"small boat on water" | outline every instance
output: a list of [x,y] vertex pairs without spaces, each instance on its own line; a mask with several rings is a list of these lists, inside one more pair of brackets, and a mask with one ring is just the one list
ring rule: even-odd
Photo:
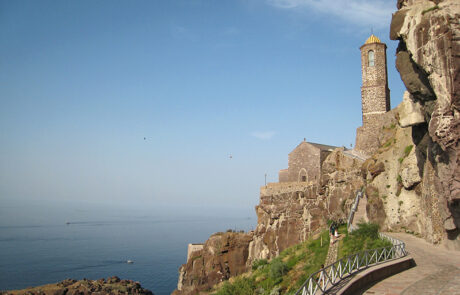
[[128,264],[130,264],[135,263],[131,260],[127,260],[126,263]]
[[66,225],[72,224],[68,221],[66,221]]

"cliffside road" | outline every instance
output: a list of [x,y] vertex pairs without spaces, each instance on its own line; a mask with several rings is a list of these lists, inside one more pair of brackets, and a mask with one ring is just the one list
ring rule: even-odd
[[436,247],[421,239],[408,234],[396,233],[388,234],[402,240],[406,243],[406,248],[415,261],[417,266],[379,282],[370,288],[358,294],[373,295],[394,295],[398,294],[405,295],[426,295],[430,294],[443,295],[447,295],[460,294],[460,252],[446,250],[440,247]]

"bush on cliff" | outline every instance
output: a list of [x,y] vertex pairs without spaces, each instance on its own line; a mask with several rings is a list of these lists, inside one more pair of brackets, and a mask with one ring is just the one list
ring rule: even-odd
[[233,283],[225,282],[221,289],[214,294],[217,295],[233,295],[237,294],[244,295],[252,295],[255,293],[256,287],[254,280],[250,278],[241,277],[236,279]]
[[383,247],[392,246],[392,245],[389,241],[381,239],[379,236],[379,225],[372,223],[359,223],[358,228],[351,233],[346,235],[339,245],[339,258],[341,258],[361,251],[366,250],[374,249]]
[[265,259],[257,259],[259,260],[255,260],[252,265],[252,270],[256,270],[261,267],[268,264],[268,261]]
[[296,245],[282,251],[279,256],[273,259],[269,262],[264,259],[254,261],[252,267],[252,272],[236,278],[232,283],[226,282],[217,289],[215,295],[235,295],[258,294],[262,295],[279,294],[294,294],[306,280],[310,274],[318,270],[325,260],[329,245],[329,236],[328,231],[323,231],[319,237],[307,241]]
[[283,276],[289,271],[289,269],[287,265],[279,258],[275,258],[270,264],[270,268],[269,273],[270,277],[275,283],[276,284],[282,281]]

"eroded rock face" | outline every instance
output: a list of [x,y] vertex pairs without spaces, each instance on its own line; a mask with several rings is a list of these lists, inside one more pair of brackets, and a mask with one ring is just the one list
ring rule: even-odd
[[9,295],[21,295],[25,294],[32,295],[54,295],[58,294],[75,295],[98,294],[102,295],[115,294],[154,295],[151,291],[142,288],[139,282],[135,282],[130,280],[123,280],[115,276],[107,279],[91,280],[84,279],[79,281],[71,279],[67,279],[58,283],[46,285],[20,290],[0,292],[0,294]]
[[405,219],[405,224],[412,222],[414,230],[433,243],[438,243],[446,240],[459,244],[460,206],[460,149],[459,145],[460,131],[460,54],[460,2],[455,0],[441,0],[437,1],[421,0],[398,0],[397,4],[398,10],[393,16],[390,37],[399,41],[396,64],[412,102],[403,101],[403,106],[398,107],[400,112],[399,124],[411,131],[415,149],[402,160],[399,169],[388,169],[398,173],[398,197],[405,196],[415,208],[406,207],[406,200],[402,199],[397,202],[401,206],[385,206],[387,215],[386,225],[390,227],[396,226],[396,215],[388,211],[389,207],[394,211],[398,208],[400,215],[408,210],[417,214],[419,220],[414,222]]
[[256,209],[258,217],[258,224],[249,248],[249,255],[248,264],[257,259],[269,259],[276,256],[285,249],[291,246],[304,241],[325,226],[328,219],[341,219],[346,220],[347,214],[354,198],[355,193],[364,183],[361,173],[361,167],[363,160],[346,154],[343,148],[338,148],[328,155],[322,165],[320,184],[298,182],[282,183],[275,183],[261,188],[260,202]]
[[247,271],[248,250],[249,244],[253,237],[253,233],[242,233],[229,232],[225,233],[218,233],[211,236],[205,243],[202,250],[196,251],[192,253],[186,264],[182,265],[179,271],[178,289],[173,294],[198,294],[198,292],[208,290],[213,286],[223,281]]

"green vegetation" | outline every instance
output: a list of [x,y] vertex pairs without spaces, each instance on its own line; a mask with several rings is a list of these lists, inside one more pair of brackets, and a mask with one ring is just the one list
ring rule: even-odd
[[405,160],[404,159],[408,157],[408,156],[412,150],[413,149],[413,145],[409,145],[405,147],[404,151],[404,155],[398,159],[399,163],[401,163]]
[[256,270],[260,267],[264,266],[264,265],[268,264],[268,261],[265,259],[261,259],[259,260],[255,260],[252,265],[252,270]]
[[[310,239],[307,241],[291,247],[281,252],[279,256],[269,261],[262,259],[253,261],[252,272],[237,277],[229,282],[226,282],[218,288],[214,295],[240,295],[259,294],[263,295],[278,294],[294,294],[311,274],[320,269],[326,258],[329,245],[329,234],[327,230],[322,232],[317,239]],[[346,226],[342,227],[346,232]]]
[[354,230],[351,234],[347,234],[344,239],[340,242],[339,247],[339,258],[345,257],[352,254],[365,250],[373,249],[392,245],[389,241],[380,239],[378,234],[379,228],[378,224],[370,223],[358,223],[358,229]]
[[409,155],[413,148],[413,145],[409,145],[405,147],[404,152],[404,156],[407,157]]
[[237,294],[242,295],[252,295],[255,293],[256,287],[255,281],[251,278],[250,278],[241,277],[236,279],[233,283],[225,282],[221,288],[215,295],[233,295]]
[[400,206],[404,203],[403,202],[401,199],[398,203],[399,207]]
[[399,184],[403,183],[402,182],[402,178],[401,175],[398,174],[397,179],[396,179]]
[[387,141],[383,146],[385,148],[389,147],[392,143],[392,140],[391,139]]
[[432,11],[436,10],[440,8],[438,5],[436,5],[432,7],[424,10],[422,11],[422,15],[423,15],[431,11]]

